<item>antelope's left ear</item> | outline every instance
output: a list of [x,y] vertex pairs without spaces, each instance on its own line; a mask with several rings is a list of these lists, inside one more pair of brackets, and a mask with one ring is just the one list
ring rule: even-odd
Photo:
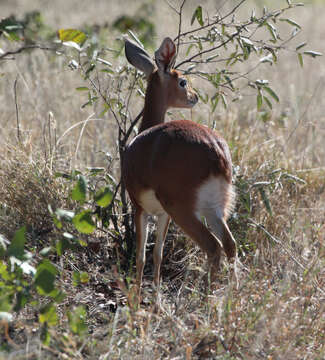
[[158,68],[158,71],[163,73],[168,72],[169,72],[174,65],[175,64],[176,56],[176,48],[175,44],[171,38],[167,37],[163,40],[163,41],[160,47],[155,53],[155,61]]
[[148,53],[137,45],[127,39],[125,39],[125,52],[127,59],[129,62],[131,64],[135,67],[141,71],[145,73],[146,77],[149,78],[155,68],[155,66]]

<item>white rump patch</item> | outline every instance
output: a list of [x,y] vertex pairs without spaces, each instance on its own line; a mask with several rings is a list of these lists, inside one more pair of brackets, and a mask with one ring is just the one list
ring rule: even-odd
[[197,192],[196,210],[195,212],[198,219],[201,219],[202,216],[209,218],[213,215],[219,218],[227,218],[230,214],[232,210],[234,202],[235,194],[231,185],[221,176],[218,177],[212,176],[200,186]]
[[142,207],[148,214],[153,215],[161,215],[166,213],[161,204],[157,198],[154,191],[151,189],[145,191],[141,193],[139,202]]

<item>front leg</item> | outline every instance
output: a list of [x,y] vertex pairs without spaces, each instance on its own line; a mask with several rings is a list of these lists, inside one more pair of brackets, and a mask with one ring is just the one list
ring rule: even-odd
[[154,264],[154,283],[157,289],[158,292],[159,290],[160,274],[160,269],[162,260],[163,250],[164,243],[168,229],[170,221],[170,216],[166,213],[165,213],[158,215],[157,233],[153,256]]
[[136,238],[136,279],[138,296],[140,300],[140,296],[142,281],[143,271],[145,263],[145,254],[147,239],[147,233],[148,215],[141,207],[137,206],[135,212],[135,216]]

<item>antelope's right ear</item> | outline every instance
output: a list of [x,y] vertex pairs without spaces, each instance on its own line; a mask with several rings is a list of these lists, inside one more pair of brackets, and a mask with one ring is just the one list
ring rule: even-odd
[[145,74],[147,78],[151,75],[155,68],[155,66],[148,53],[137,45],[127,39],[125,39],[125,52],[128,62],[141,71]]
[[176,46],[174,42],[171,38],[167,37],[163,40],[163,41],[160,47],[155,53],[155,60],[160,73],[163,74],[170,71],[173,66],[174,66],[176,58]]

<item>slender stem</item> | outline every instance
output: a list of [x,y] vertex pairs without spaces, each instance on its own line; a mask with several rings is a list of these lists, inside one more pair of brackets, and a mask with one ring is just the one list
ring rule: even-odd
[[183,8],[185,4],[186,0],[183,0],[182,5],[181,3],[180,9],[178,13],[179,17],[179,24],[177,40],[177,51],[176,53],[178,56],[180,44],[180,37],[182,26],[182,20]]
[[231,11],[221,18],[219,18],[215,21],[194,29],[183,33],[178,35],[174,40],[174,41],[178,40],[179,37],[184,37],[192,33],[195,33],[202,30],[217,24],[221,22],[234,13],[246,0],[242,0],[241,2],[234,7]]
[[199,52],[200,53],[195,54],[189,58],[186,59],[175,66],[175,69],[186,63],[190,62],[194,59],[204,54],[211,52],[220,48],[224,46],[231,41],[238,35],[239,35],[244,25],[238,29],[234,34],[230,36],[227,40],[216,46]]
[[11,60],[14,58],[8,58],[8,56],[13,55],[15,55],[27,50],[34,49],[38,49],[50,51],[55,51],[55,53],[58,49],[54,47],[52,47],[44,46],[39,44],[36,44],[32,45],[25,45],[15,50],[9,51],[6,52],[0,55],[0,60]]
[[18,76],[17,76],[14,82],[14,93],[15,103],[16,113],[17,131],[17,136],[19,143],[21,143],[20,128],[19,115],[19,111],[17,99],[17,88]]

